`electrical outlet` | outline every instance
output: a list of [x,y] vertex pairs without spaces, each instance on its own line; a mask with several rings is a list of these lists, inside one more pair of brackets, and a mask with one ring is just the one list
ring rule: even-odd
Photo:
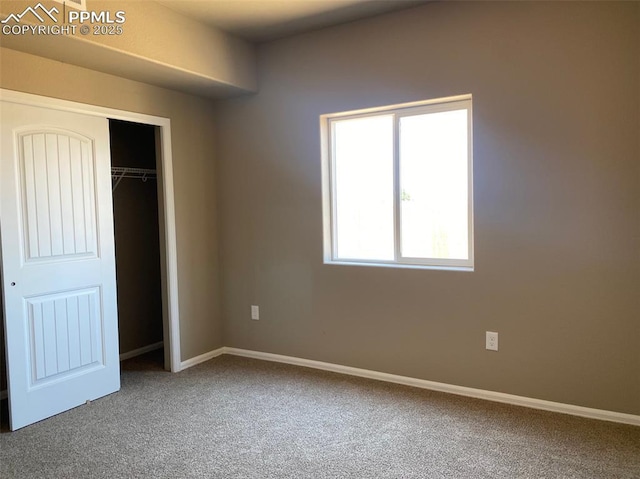
[[486,334],[486,349],[489,350],[498,351],[498,334],[497,332],[493,332],[487,331]]
[[255,305],[252,305],[251,308],[251,319],[254,320],[259,320],[259,306]]

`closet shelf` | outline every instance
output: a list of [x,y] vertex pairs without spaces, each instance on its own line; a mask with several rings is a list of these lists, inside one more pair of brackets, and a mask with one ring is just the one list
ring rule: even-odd
[[111,167],[111,178],[115,181],[111,190],[115,191],[120,182],[124,178],[130,178],[141,179],[144,183],[149,179],[157,179],[157,171],[154,169],[150,169],[126,167]]

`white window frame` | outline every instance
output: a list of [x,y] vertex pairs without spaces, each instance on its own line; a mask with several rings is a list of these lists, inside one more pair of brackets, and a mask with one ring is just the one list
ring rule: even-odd
[[[472,101],[472,94],[455,96],[367,109],[320,115],[322,171],[324,264],[331,264],[428,269],[439,269],[463,271],[474,271],[473,171]],[[400,228],[401,224],[400,186],[399,171],[400,166],[399,151],[399,126],[400,118],[422,114],[467,109],[468,166],[467,170],[468,192],[468,259],[409,258],[401,256]],[[393,114],[394,118],[394,156],[393,160],[394,188],[394,260],[371,260],[338,258],[337,253],[336,209],[335,196],[336,187],[335,180],[335,154],[332,140],[335,121],[381,115],[383,114]]]

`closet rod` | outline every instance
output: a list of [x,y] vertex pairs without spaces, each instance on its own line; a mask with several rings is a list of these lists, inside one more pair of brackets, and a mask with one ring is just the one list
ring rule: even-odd
[[116,180],[111,190],[115,191],[120,182],[124,178],[134,178],[141,179],[144,183],[149,179],[157,179],[157,173],[155,169],[134,168],[130,167],[112,167],[111,172],[112,180]]

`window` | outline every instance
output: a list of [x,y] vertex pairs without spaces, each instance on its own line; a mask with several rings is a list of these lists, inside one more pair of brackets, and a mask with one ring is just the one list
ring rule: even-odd
[[472,105],[471,94],[456,97],[364,110],[331,114],[321,116],[323,155],[324,249],[325,263],[473,270],[472,143]]

